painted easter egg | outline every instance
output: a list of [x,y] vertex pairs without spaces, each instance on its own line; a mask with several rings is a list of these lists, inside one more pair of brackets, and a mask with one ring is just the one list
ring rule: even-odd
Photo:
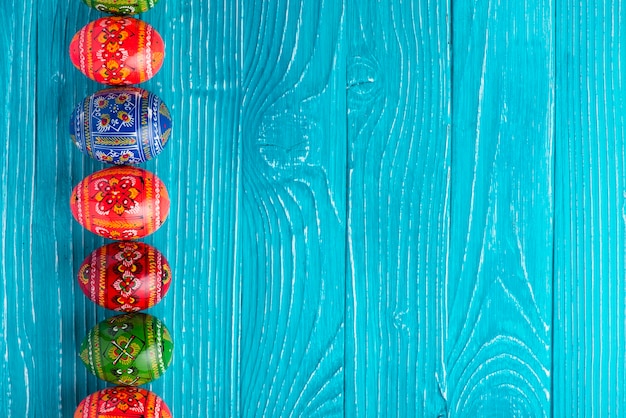
[[114,164],[137,164],[145,162],[160,154],[169,139],[172,124],[168,108],[160,98],[146,90],[135,87],[117,87],[99,91],[83,100],[75,109],[70,118],[70,136],[77,147],[85,154],[102,162]]
[[156,231],[165,221],[169,212],[169,199],[167,191],[161,180],[154,174],[141,168],[129,166],[117,166],[101,170],[89,175],[74,187],[70,199],[70,209],[75,219],[86,229],[103,237],[116,240],[130,240],[144,237]]
[[89,23],[76,33],[70,43],[69,51],[72,63],[89,78],[97,82],[110,85],[122,85],[135,84],[147,81],[159,71],[163,62],[164,54],[164,44],[160,35],[152,26],[145,22],[131,17],[111,16],[98,19]]
[[83,0],[87,5],[100,11],[107,13],[123,15],[129,15],[142,13],[154,7],[158,0]]
[[87,367],[89,371],[99,378],[114,384],[129,386],[137,386],[145,384],[159,378],[169,366],[172,359],[173,343],[169,332],[163,323],[153,316],[143,313],[128,313],[109,318],[101,322],[91,329],[82,342],[80,349],[80,358]]
[[120,241],[102,246],[91,253],[83,262],[78,271],[78,280],[80,288],[89,299],[100,306],[116,311],[131,312],[150,308],[159,302],[168,291],[171,281],[171,269],[165,257],[155,248],[142,242]]
[[152,392],[142,388],[127,386],[117,386],[103,389],[89,395],[81,401],[74,414],[74,418],[89,418],[124,417],[135,418],[139,417],[148,418],[172,418],[172,415],[168,407],[165,403],[159,396]]

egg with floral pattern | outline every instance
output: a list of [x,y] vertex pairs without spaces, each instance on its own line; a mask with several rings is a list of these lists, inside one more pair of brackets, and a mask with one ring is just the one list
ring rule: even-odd
[[80,402],[74,414],[74,418],[99,418],[116,417],[121,418],[125,417],[132,418],[172,418],[172,415],[168,407],[163,400],[159,396],[152,392],[142,388],[127,386],[115,386],[98,391],[89,395]]
[[145,22],[131,17],[110,16],[98,19],[87,24],[74,35],[70,43],[69,51],[71,60],[75,67],[88,77],[97,82],[109,85],[125,85],[142,83],[150,79],[158,72],[162,65],[164,57],[164,42],[160,35],[152,26]]
[[137,311],[149,308],[160,302],[168,290],[171,282],[171,269],[165,257],[155,248],[142,242],[124,241],[118,241],[100,247],[87,256],[79,268],[78,273],[78,283],[84,294],[92,301],[102,307],[116,311],[129,312]]
[[169,138],[172,124],[169,109],[159,97],[149,91],[135,87],[117,87],[101,90],[89,96],[77,105],[70,118],[70,136],[76,146],[85,154],[99,161],[116,165],[144,163],[161,153]]
[[155,6],[158,0],[83,0],[87,5],[102,12],[123,15],[131,15],[145,12]]
[[101,322],[91,329],[82,342],[79,352],[81,359],[91,373],[101,379],[117,385],[132,386],[139,386],[150,382],[162,376],[171,363],[173,348],[173,344],[169,331],[161,321],[152,315],[141,313],[128,313],[109,318]]
[[154,174],[141,168],[129,166],[115,166],[90,174],[74,187],[70,197],[70,209],[75,219],[86,229],[105,238],[116,240],[131,240],[144,237],[154,232],[161,227],[168,215],[170,204],[168,193],[162,181]]

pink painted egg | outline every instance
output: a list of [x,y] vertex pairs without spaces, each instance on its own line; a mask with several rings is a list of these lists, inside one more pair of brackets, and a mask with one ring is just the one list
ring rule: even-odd
[[98,171],[86,177],[73,189],[70,199],[70,209],[75,219],[86,229],[105,238],[117,240],[131,240],[144,237],[156,231],[165,221],[169,212],[170,203],[167,191],[161,180],[154,174],[141,168],[130,166],[116,166]]
[[133,418],[171,418],[172,415],[168,407],[162,399],[154,393],[142,388],[126,386],[116,386],[101,390],[89,395],[81,401],[74,414],[74,418],[107,418],[111,417],[122,418],[126,417]]
[[102,246],[91,253],[83,262],[78,271],[78,280],[80,288],[89,299],[100,306],[116,311],[129,312],[137,311],[149,308],[160,302],[168,290],[171,282],[171,270],[166,258],[155,248],[142,242],[120,241]]
[[72,39],[69,48],[70,58],[73,64],[84,74],[91,79],[97,82],[110,85],[124,85],[141,83],[150,79],[158,72],[162,65],[164,57],[164,43],[159,33],[150,24],[131,17],[111,16],[101,18],[89,23],[76,33]]

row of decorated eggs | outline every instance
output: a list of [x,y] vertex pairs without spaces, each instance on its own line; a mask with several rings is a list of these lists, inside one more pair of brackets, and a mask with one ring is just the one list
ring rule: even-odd
[[[159,154],[166,144],[171,132],[171,116],[165,103],[156,95],[138,87],[122,86],[99,91],[87,97],[76,106],[70,118],[70,136],[74,143],[82,152],[98,161],[118,165],[89,175],[74,187],[70,199],[70,209],[75,219],[86,229],[105,238],[126,241],[144,237],[156,231],[166,219],[169,211],[169,197],[163,182],[155,175],[143,169],[126,165],[146,162]],[[172,273],[164,257],[154,248],[138,242],[117,242],[97,249],[85,260],[79,269],[78,279],[82,290],[92,301],[106,308],[121,311],[134,311],[149,308],[159,301],[167,291]],[[137,63],[124,83],[146,81],[145,75],[159,70],[157,66],[147,68],[140,63],[152,62],[141,57],[163,58],[163,43],[157,32],[146,23],[130,17],[111,16],[89,23],[75,35],[70,47],[70,55],[73,63],[94,80],[115,85],[114,79],[100,79],[91,75],[103,73],[95,68],[97,60],[130,59]],[[83,0],[89,5],[103,11],[122,14],[148,10],[157,0]]]
[[[99,161],[119,165],[143,163],[157,156],[167,143],[171,132],[171,117],[168,108],[158,96],[138,87],[118,87],[98,91],[77,105],[70,118],[70,136],[77,147],[85,154]],[[161,181],[153,174],[137,168],[103,170],[91,175],[74,188],[70,204],[75,218],[87,229],[106,238],[127,240],[144,237],[159,228],[167,216],[169,201],[167,192]],[[70,55],[73,63],[93,80],[109,84],[125,84],[145,81],[159,69],[163,54],[163,42],[151,26],[134,18],[111,16],[89,23],[74,36],[70,46]],[[152,0],[85,0],[87,4],[106,11],[122,12],[111,8],[124,7],[144,11],[156,2]],[[119,73],[113,74],[113,66]],[[98,67],[102,64],[111,68]]]
[[[155,306],[167,292],[171,279],[171,270],[165,257],[153,247],[133,240],[150,234],[161,226],[169,211],[169,199],[167,191],[156,175],[139,168],[126,166],[101,170],[87,177],[74,188],[70,200],[71,213],[83,227],[106,238],[120,240],[94,250],[83,262],[78,271],[79,286],[88,298],[102,307],[128,313],[103,320],[88,333],[80,347],[80,357],[90,371],[99,378],[121,386],[101,390],[86,397],[78,406],[74,417],[91,418],[103,416],[141,416],[147,418],[171,418],[171,412],[161,398],[149,391],[136,387],[160,377],[171,363],[173,345],[169,332],[163,323],[151,315],[133,312]],[[77,147],[85,154],[99,161],[118,165],[143,163],[157,156],[163,149],[171,132],[171,119],[168,108],[158,96],[137,87],[118,87],[97,92],[83,100],[72,113],[70,124],[70,136]],[[130,17],[111,16],[91,22],[77,32],[70,44],[70,59],[82,73],[97,82],[120,86],[147,81],[159,71],[164,57],[163,39],[149,24]],[[124,15],[143,12],[154,6],[158,0],[82,0],[88,5],[105,12]]]

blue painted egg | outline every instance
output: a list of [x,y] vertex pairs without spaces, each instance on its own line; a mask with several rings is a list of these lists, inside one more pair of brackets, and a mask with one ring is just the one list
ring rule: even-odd
[[70,136],[77,147],[85,154],[99,161],[112,164],[138,164],[148,161],[161,153],[169,138],[171,131],[171,118],[168,108],[158,96],[146,90],[135,87],[118,87],[99,91],[83,100],[74,110],[70,119]]

